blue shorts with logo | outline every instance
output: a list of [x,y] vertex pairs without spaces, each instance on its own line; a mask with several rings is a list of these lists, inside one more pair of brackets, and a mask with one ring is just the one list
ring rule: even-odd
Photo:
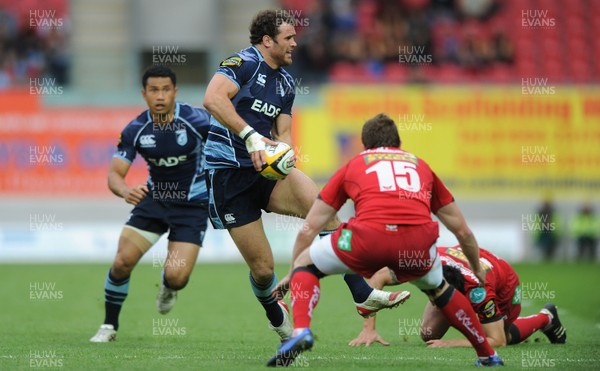
[[161,235],[169,231],[168,240],[176,242],[188,242],[202,246],[207,226],[208,210],[208,206],[206,203],[192,202],[179,202],[159,200],[152,197],[152,192],[149,192],[133,209],[126,224],[139,229],[159,234]]
[[214,229],[227,229],[242,226],[258,220],[262,214],[261,210],[266,210],[272,192],[277,182],[273,180],[266,179],[252,168],[226,168],[222,169],[211,169],[206,171],[207,186],[209,194],[209,216]]

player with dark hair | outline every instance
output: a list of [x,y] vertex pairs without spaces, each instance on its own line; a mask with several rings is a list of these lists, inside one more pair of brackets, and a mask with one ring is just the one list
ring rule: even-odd
[[[465,255],[458,246],[453,247],[437,247],[443,267],[443,275],[447,282],[469,298],[471,305],[477,314],[490,345],[501,346],[518,344],[540,329],[547,336],[551,343],[558,344],[565,343],[567,338],[566,330],[562,325],[555,305],[548,304],[537,314],[519,318],[521,310],[521,289],[518,276],[509,263],[480,247],[480,262],[486,271],[485,283],[483,287],[470,269]],[[431,347],[471,346],[465,339],[440,340],[448,330],[449,324],[438,308],[428,301],[424,311],[421,326],[421,338]],[[375,316],[366,320],[363,329],[357,338],[351,341],[349,345],[369,344],[379,342],[388,345],[378,334],[375,328]],[[385,267],[375,274],[369,281],[372,286],[380,288],[386,285],[400,284]]]
[[[157,310],[163,314],[169,312],[175,303],[178,291],[186,286],[194,266],[206,231],[208,214],[207,195],[203,165],[203,145],[208,134],[210,116],[206,110],[175,101],[177,90],[175,73],[168,67],[158,65],[147,68],[142,78],[142,95],[149,108],[126,126],[122,133],[110,166],[108,177],[108,186],[115,195],[135,206],[121,232],[116,255],[105,281],[105,318],[96,335],[89,340],[95,342],[115,341],[119,323],[119,314],[128,293],[131,272],[142,257],[158,240],[161,235],[169,231],[168,253],[164,263],[162,281],[157,299]],[[129,186],[126,181],[126,176],[138,152],[148,163],[149,175],[147,184]]]
[[[251,46],[222,61],[206,90],[204,105],[212,115],[210,130],[206,145],[207,183],[209,190],[209,215],[215,229],[227,229],[250,269],[249,278],[253,292],[265,310],[271,328],[284,340],[291,336],[292,329],[286,305],[280,298],[289,283],[290,273],[279,284],[275,274],[273,255],[262,225],[262,210],[304,218],[318,193],[318,188],[312,180],[295,168],[283,180],[271,180],[261,176],[259,172],[265,162],[265,144],[276,144],[275,140],[284,142],[292,146],[292,107],[295,96],[294,81],[284,68],[292,63],[292,52],[296,46],[294,20],[287,17],[285,12],[274,10],[264,10],[255,15],[250,27]],[[380,309],[397,305],[406,298],[407,293],[388,293],[370,288],[362,277],[348,274],[344,279],[351,289],[357,307],[361,313],[371,313]],[[340,223],[333,214],[331,218],[324,226],[325,231],[335,229]]]
[[[489,344],[478,320],[466,297],[443,279],[441,262],[435,244],[439,233],[438,224],[431,219],[431,212],[456,236],[475,275],[481,282],[485,282],[485,271],[480,263],[477,242],[449,191],[425,162],[414,155],[400,149],[401,142],[395,122],[383,113],[365,122],[362,132],[362,142],[365,150],[353,158],[333,175],[311,208],[297,237],[294,248],[299,254],[295,262],[291,284],[294,325],[293,337],[281,345],[275,355],[268,361],[267,366],[289,366],[298,355],[313,346],[313,337],[310,327],[312,315],[320,297],[319,279],[327,275],[354,272],[368,278],[384,267],[388,267],[398,280],[410,282],[420,289],[436,304],[450,324],[461,332],[475,349],[478,356],[477,365],[503,365],[502,361]],[[349,198],[354,201],[356,216],[340,226],[333,234],[313,243],[315,236]]]

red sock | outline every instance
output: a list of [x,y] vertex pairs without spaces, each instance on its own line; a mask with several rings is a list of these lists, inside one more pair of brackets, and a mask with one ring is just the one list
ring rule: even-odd
[[475,349],[478,357],[488,357],[495,353],[493,349],[489,344],[478,318],[465,296],[455,289],[453,295],[445,306],[440,308],[447,320],[466,337]]
[[319,279],[312,273],[305,271],[297,271],[293,273],[291,281],[291,293],[294,324],[294,328],[309,328],[312,317],[312,313],[319,300],[320,294],[320,286]]
[[541,313],[540,313],[526,317],[520,317],[515,320],[512,325],[515,326],[518,331],[517,334],[512,328],[510,332],[511,336],[510,344],[516,344],[522,342],[538,330],[543,328],[550,323],[550,319],[548,315]]

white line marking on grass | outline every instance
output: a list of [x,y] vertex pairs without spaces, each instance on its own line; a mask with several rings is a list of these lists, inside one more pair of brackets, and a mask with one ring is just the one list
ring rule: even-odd
[[169,356],[159,356],[158,359],[182,359],[186,358],[184,356],[176,355],[171,355]]

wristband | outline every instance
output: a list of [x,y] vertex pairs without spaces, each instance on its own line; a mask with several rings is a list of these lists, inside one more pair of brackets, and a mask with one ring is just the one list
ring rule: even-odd
[[242,140],[246,141],[249,136],[256,132],[250,125],[248,125],[243,128],[238,135]]
[[248,125],[238,134],[241,139],[244,140],[248,153],[256,152],[265,150],[266,143],[261,139],[264,137],[257,132],[252,127]]

